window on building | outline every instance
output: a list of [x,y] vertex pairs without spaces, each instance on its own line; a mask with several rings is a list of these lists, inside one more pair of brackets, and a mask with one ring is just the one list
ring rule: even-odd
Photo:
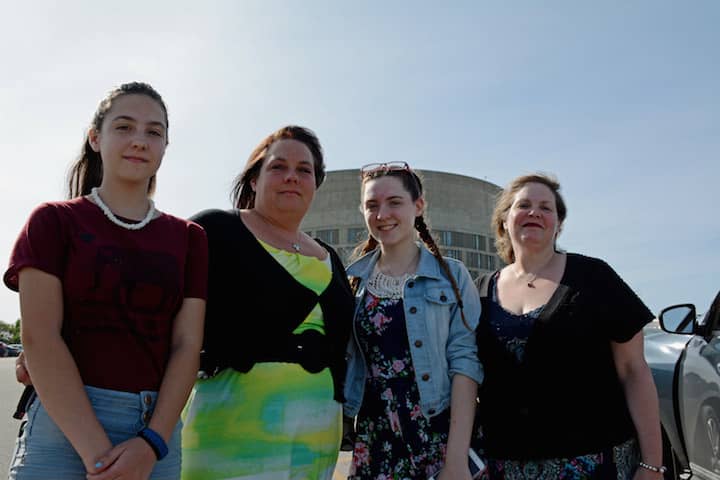
[[480,253],[471,251],[466,253],[466,261],[465,263],[468,268],[480,268],[481,264]]
[[480,254],[480,268],[488,270],[494,270],[500,267],[496,257],[492,255]]
[[320,230],[316,231],[316,237],[325,242],[331,245],[335,245],[339,243],[339,229],[326,229],[324,230]]
[[474,244],[473,249],[478,250],[487,251],[487,239],[485,236],[481,235],[475,235],[474,238]]
[[452,232],[448,231],[447,231],[437,230],[439,231],[435,231],[435,235],[438,242],[440,244],[444,246],[452,246]]
[[366,228],[362,227],[358,228],[356,227],[352,227],[347,229],[347,242],[353,244],[359,243],[367,238],[367,232]]
[[462,255],[462,251],[457,249],[442,249],[442,252],[444,256],[450,257],[461,261],[463,260]]
[[488,247],[486,251],[493,253],[496,253],[497,251],[495,247],[495,242],[492,240],[488,242]]
[[486,237],[480,235],[469,233],[453,231],[444,231],[440,230],[435,232],[438,242],[442,245],[448,247],[455,247],[486,251]]

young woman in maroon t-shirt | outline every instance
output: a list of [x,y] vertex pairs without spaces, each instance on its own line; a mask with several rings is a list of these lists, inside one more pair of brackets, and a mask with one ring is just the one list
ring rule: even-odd
[[19,291],[26,364],[20,362],[18,379],[29,383],[29,374],[38,396],[27,409],[27,420],[18,439],[10,469],[10,479],[113,479],[177,479],[180,473],[180,414],[197,373],[206,295],[207,245],[204,232],[198,225],[155,210],[151,197],[155,186],[155,177],[168,143],[168,121],[166,108],[160,95],[148,84],[130,83],[116,88],[101,102],[89,128],[81,154],[72,167],[69,180],[70,200],[43,204],[34,211],[16,242],[4,280],[9,288]]

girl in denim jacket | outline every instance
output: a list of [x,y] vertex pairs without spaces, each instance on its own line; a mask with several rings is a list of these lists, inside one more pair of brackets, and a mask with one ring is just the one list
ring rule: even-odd
[[[442,257],[423,218],[425,205],[421,180],[405,162],[366,165],[362,170],[362,210],[370,238],[357,249],[362,256],[347,268],[357,299],[353,327],[353,336],[348,347],[348,373],[345,388],[345,416],[357,416],[357,432],[349,479],[403,478],[424,479],[439,473],[439,480],[471,479],[467,461],[474,414],[477,384],[482,381],[482,370],[476,355],[475,331],[480,311],[478,293],[465,266],[457,260]],[[415,230],[425,245],[416,242]]]

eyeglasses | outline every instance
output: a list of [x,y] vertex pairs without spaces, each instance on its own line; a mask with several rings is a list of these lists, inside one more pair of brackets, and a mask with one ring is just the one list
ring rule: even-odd
[[378,163],[372,163],[362,166],[360,171],[362,177],[368,176],[378,172],[401,171],[411,171],[410,167],[408,163],[400,161],[392,161],[394,162]]

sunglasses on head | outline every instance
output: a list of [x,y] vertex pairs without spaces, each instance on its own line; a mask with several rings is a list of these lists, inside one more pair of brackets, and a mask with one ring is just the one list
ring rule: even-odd
[[410,171],[410,167],[408,163],[400,161],[393,161],[395,162],[376,163],[372,163],[362,166],[360,171],[362,177],[368,176],[378,172],[401,171]]

